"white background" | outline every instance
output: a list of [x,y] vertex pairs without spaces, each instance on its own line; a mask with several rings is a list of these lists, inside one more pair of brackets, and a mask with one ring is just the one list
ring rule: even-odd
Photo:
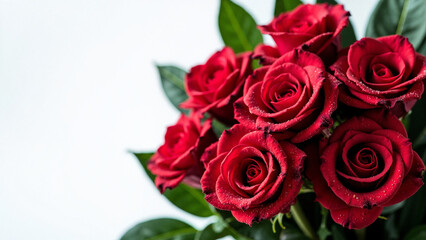
[[[128,151],[152,151],[162,144],[166,126],[171,125],[178,119],[178,113],[167,101],[162,91],[154,64],[175,64],[186,69],[206,61],[211,54],[223,47],[217,27],[218,0],[115,0],[40,0],[36,1],[14,0],[0,0],[0,239],[64,239],[118,239],[128,228],[141,221],[158,217],[174,217],[183,219],[200,228],[209,221],[188,215],[168,204],[148,180],[137,161]],[[362,37],[368,16],[377,0],[341,1],[351,13],[358,37]],[[266,24],[272,19],[273,1],[239,0],[239,4],[243,5],[254,17],[259,24]]]

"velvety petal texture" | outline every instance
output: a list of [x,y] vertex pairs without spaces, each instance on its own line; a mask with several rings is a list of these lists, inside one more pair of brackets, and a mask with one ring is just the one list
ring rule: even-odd
[[148,163],[148,167],[151,172],[156,175],[155,183],[158,189],[163,193],[167,188],[171,189],[175,187],[182,181],[193,187],[200,187],[200,179],[204,171],[204,167],[200,159],[205,149],[217,141],[217,137],[212,129],[211,120],[207,120],[201,126],[201,116],[197,114],[191,114],[189,117],[182,114],[176,124],[167,128],[164,144],[158,148],[157,152],[152,157]]
[[289,142],[276,140],[273,136],[263,131],[252,131],[239,123],[223,133],[217,144],[211,146],[202,156],[203,161],[206,165],[206,170],[201,180],[202,189],[206,196],[206,200],[216,208],[231,211],[233,215],[238,221],[249,224],[271,218],[281,212],[288,212],[290,207],[295,201],[298,193],[303,183],[301,174],[305,153]]
[[245,85],[243,97],[235,103],[235,118],[242,124],[248,128],[262,130],[274,133],[284,133],[289,136],[291,135],[291,142],[298,143],[305,141],[318,134],[323,130],[332,126],[333,122],[331,116],[337,106],[338,88],[338,81],[330,74],[325,71],[325,67],[321,59],[315,54],[298,49],[286,53],[282,56],[271,65],[257,69],[247,80]]
[[233,104],[241,95],[245,79],[252,71],[250,53],[243,53],[236,56],[231,48],[227,47],[217,52],[210,57],[205,64],[196,66],[192,68],[185,78],[185,89],[188,95],[188,100],[182,103],[180,107],[194,110],[201,113],[207,112],[224,123],[230,125],[236,122],[233,117]]
[[350,46],[349,51],[341,57],[330,67],[337,79],[343,83],[339,92],[339,101],[349,106],[362,109],[385,108],[390,109],[393,113],[399,117],[403,116],[413,107],[415,103],[421,96],[424,90],[424,82],[426,78],[426,58],[416,52],[407,38],[397,35],[376,38],[364,38]]
[[273,57],[277,51],[282,55],[296,48],[301,48],[317,54],[326,62],[332,63],[340,47],[340,39],[339,34],[348,23],[349,12],[345,11],[342,5],[330,5],[325,3],[323,4],[317,4],[313,5],[307,4],[300,5],[292,11],[286,12],[273,19],[268,25],[260,26],[261,33],[271,35],[277,46],[275,51],[263,47],[255,54],[267,62]]
[[329,210],[334,221],[348,228],[358,229],[366,227],[374,222],[380,214],[383,208],[400,202],[411,196],[423,185],[422,176],[424,165],[417,153],[413,151],[404,127],[400,121],[390,111],[378,110],[372,110],[358,117],[351,118],[337,127],[329,139],[323,139],[318,146],[308,146],[305,150],[308,155],[306,175],[312,181],[318,201]]

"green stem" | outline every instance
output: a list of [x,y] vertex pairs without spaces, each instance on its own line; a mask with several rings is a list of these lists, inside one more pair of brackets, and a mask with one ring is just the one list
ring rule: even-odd
[[397,27],[396,32],[397,35],[401,35],[403,30],[403,25],[404,27],[405,22],[408,12],[408,7],[410,0],[405,0],[403,6],[400,18],[399,19]]
[[299,194],[310,193],[314,192],[314,190],[313,189],[303,188],[302,188],[299,193]]
[[304,213],[298,201],[296,204],[292,206],[291,205],[290,211],[296,223],[302,231],[309,239],[316,240],[319,238],[311,226]]
[[356,229],[355,232],[356,235],[358,240],[365,240],[366,233],[366,229],[364,228],[362,229]]

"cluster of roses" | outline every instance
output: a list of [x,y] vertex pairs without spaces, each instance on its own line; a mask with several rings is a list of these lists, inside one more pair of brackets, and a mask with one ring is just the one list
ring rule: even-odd
[[[399,203],[412,195],[423,185],[422,176],[424,165],[418,154],[413,150],[405,129],[399,118],[407,114],[422,94],[426,83],[426,58],[415,51],[407,38],[397,35],[376,38],[364,38],[341,50],[339,34],[348,24],[349,13],[340,5],[317,4],[313,5],[302,5],[273,19],[270,24],[259,27],[262,33],[272,37],[277,46],[258,45],[254,51],[235,55],[231,49],[226,47],[209,58],[205,64],[193,67],[185,77],[185,86],[189,99],[181,104],[182,108],[192,109],[189,116],[182,115],[177,123],[167,129],[164,143],[150,160],[148,167],[157,176],[155,183],[162,192],[169,188],[174,188],[182,181],[194,187],[201,187],[207,201],[216,208],[230,211],[237,220],[251,225],[255,221],[262,221],[289,210],[305,181],[311,181],[318,202],[330,211],[334,221],[346,227],[357,229],[366,227],[376,220],[384,207]],[[205,113],[230,127],[218,139],[212,128],[212,119],[205,120]],[[253,71],[252,64],[253,59],[258,59],[261,66]]]

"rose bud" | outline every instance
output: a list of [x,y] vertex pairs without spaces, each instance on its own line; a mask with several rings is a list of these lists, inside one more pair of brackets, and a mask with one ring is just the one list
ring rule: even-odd
[[[259,26],[262,33],[270,35],[276,43],[278,52],[282,55],[296,48],[302,47],[307,50],[321,56],[326,63],[332,63],[340,47],[340,39],[339,34],[348,24],[349,12],[345,11],[342,5],[317,4],[313,5],[307,4],[297,6],[293,11],[283,13],[274,19],[267,25]],[[256,55],[267,62],[277,54],[273,51],[261,45],[256,51]]]
[[299,143],[305,141],[318,134],[323,130],[332,126],[333,122],[331,115],[336,108],[338,82],[332,75],[326,72],[325,67],[321,59],[316,54],[297,49],[287,53],[282,56],[271,65],[257,69],[247,80],[244,92],[243,97],[235,102],[235,117],[242,124],[249,128],[263,130],[274,133],[284,133],[289,136],[293,135],[290,140],[295,143]]
[[335,222],[351,229],[358,229],[367,227],[375,221],[381,213],[383,208],[400,202],[410,197],[423,185],[422,176],[424,165],[418,154],[414,152],[403,125],[391,112],[374,110],[367,112],[361,116],[352,118],[337,127],[329,139],[325,139],[321,142],[319,151],[311,146],[310,149],[305,149],[309,158],[306,162],[306,175],[312,182],[317,200],[326,208],[330,210],[331,216]]
[[296,197],[303,183],[301,175],[305,153],[289,142],[276,140],[272,135],[262,131],[252,131],[239,124],[223,133],[218,142],[207,149],[202,158],[206,166],[206,170],[201,180],[202,189],[206,196],[206,200],[215,207],[219,209],[231,211],[234,217],[239,221],[250,225],[254,222],[259,222],[273,217],[279,213],[288,212],[291,205],[296,201]]
[[376,38],[364,38],[350,46],[348,53],[339,58],[330,68],[334,73],[337,79],[341,80],[343,83],[339,92],[339,101],[349,106],[361,109],[386,108],[391,110],[398,117],[404,116],[413,106],[420,97],[424,89],[424,84],[423,82],[426,78],[426,58],[420,54],[416,53],[413,47],[409,42],[407,38],[397,35]]
[[192,68],[185,78],[185,88],[189,98],[181,104],[181,108],[193,109],[201,113],[207,112],[225,124],[230,125],[237,123],[233,117],[233,104],[235,100],[241,97],[243,85],[246,78],[252,71],[251,66],[250,53],[243,53],[236,56],[230,47],[226,47],[209,58],[205,64],[196,66]]
[[211,127],[211,120],[207,120],[201,125],[201,116],[192,113],[189,117],[182,114],[176,124],[167,128],[165,139],[165,143],[159,147],[156,153],[152,157],[148,163],[148,167],[151,172],[156,175],[155,184],[159,190],[163,193],[167,188],[172,189],[176,187],[182,181],[190,186],[200,188],[200,179],[204,171],[204,167],[200,160],[201,155],[208,146],[217,140],[217,138]]

